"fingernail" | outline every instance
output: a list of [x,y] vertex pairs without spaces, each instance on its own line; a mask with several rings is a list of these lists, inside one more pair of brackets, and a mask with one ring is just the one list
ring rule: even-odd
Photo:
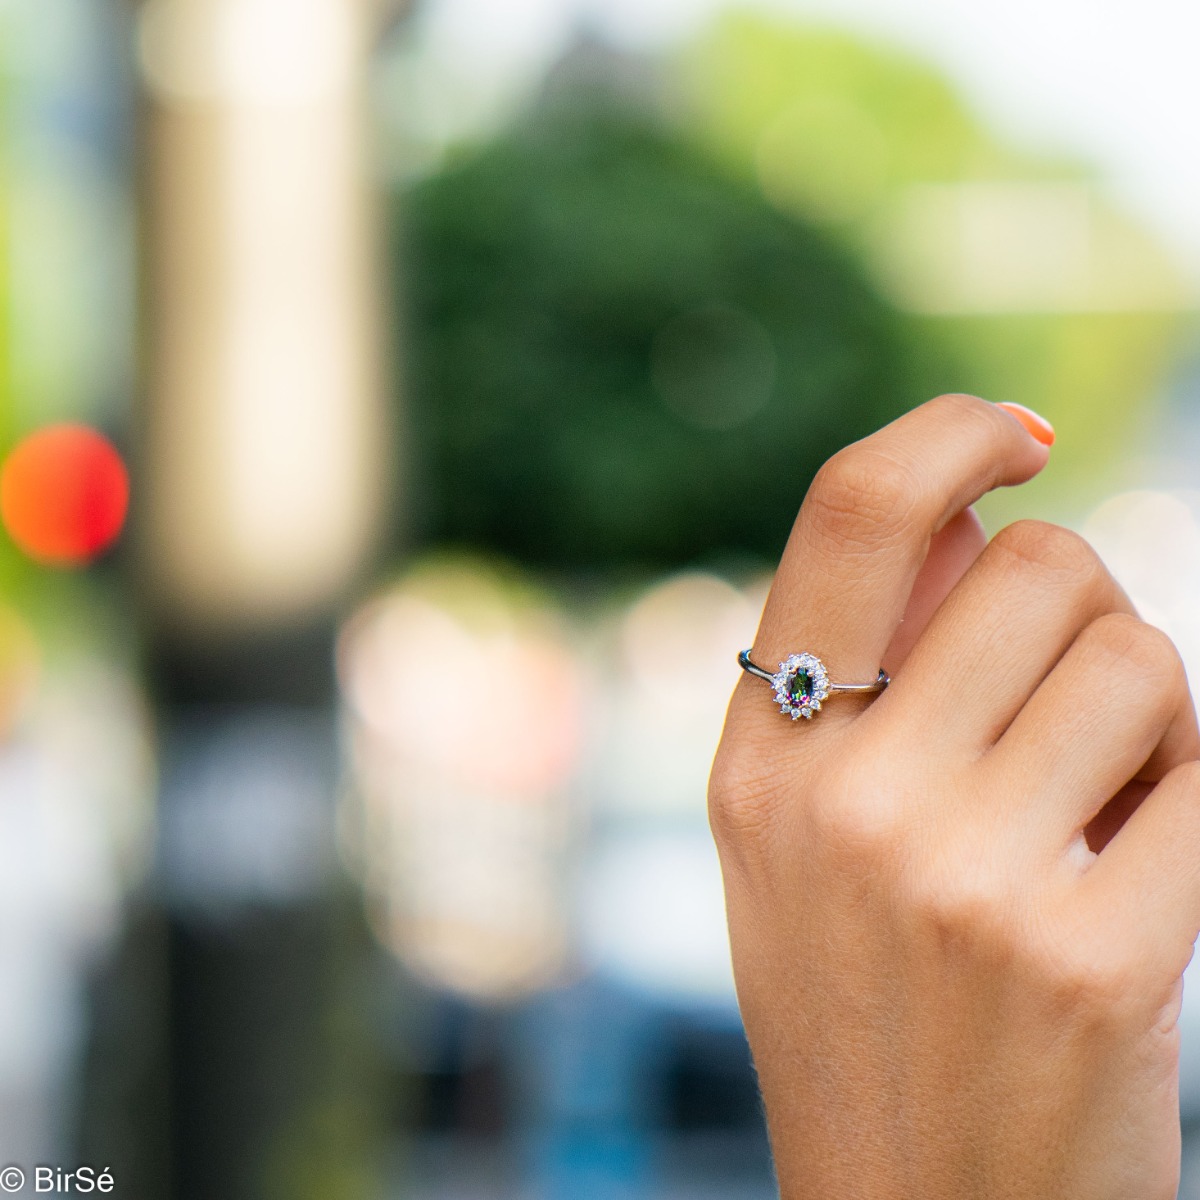
[[1037,413],[1019,404],[1008,402],[998,402],[996,406],[1008,412],[1020,422],[1032,437],[1043,445],[1050,446],[1054,444],[1056,435],[1052,425]]

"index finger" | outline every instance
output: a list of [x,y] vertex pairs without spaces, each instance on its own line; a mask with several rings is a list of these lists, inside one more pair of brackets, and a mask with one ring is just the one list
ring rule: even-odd
[[898,626],[934,533],[992,488],[1023,483],[1038,473],[1047,462],[1052,431],[1046,426],[1046,443],[1032,435],[1024,421],[1001,407],[971,396],[951,393],[928,402],[831,458],[819,471],[801,507],[773,583],[755,642],[754,661],[771,671],[788,654],[807,651],[822,659],[835,683],[861,683],[873,680]]

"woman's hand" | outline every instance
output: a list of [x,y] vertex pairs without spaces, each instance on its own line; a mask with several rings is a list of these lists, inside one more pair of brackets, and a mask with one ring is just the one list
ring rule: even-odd
[[1044,467],[1049,451],[1009,413],[973,397],[945,396],[923,406],[826,463],[803,504],[766,606],[753,657],[771,669],[790,652],[815,652],[837,681],[871,681],[882,662],[894,680],[877,700],[834,694],[812,721],[792,723],[779,714],[767,683],[745,676],[734,695],[710,784],[710,814],[722,859],[738,995],[763,1091],[783,1200],[1027,1200],[1173,1200],[1179,1167],[1177,1018],[1182,977],[1200,926],[1200,743],[1183,667],[1166,635],[1143,623],[1086,542],[1054,525],[1020,521],[987,544],[967,506],[990,488],[1024,482]]

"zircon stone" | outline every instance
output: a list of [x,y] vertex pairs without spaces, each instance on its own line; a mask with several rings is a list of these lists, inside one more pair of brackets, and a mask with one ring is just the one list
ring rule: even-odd
[[789,676],[787,682],[787,694],[793,705],[800,707],[808,705],[812,700],[814,692],[814,680],[808,671],[799,668]]

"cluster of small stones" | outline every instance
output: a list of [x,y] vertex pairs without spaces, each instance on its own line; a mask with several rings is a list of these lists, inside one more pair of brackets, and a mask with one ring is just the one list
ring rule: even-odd
[[782,713],[794,720],[801,718],[809,719],[821,709],[822,702],[830,693],[829,679],[824,666],[820,660],[811,654],[794,654],[779,664],[779,670],[773,677],[774,695]]

